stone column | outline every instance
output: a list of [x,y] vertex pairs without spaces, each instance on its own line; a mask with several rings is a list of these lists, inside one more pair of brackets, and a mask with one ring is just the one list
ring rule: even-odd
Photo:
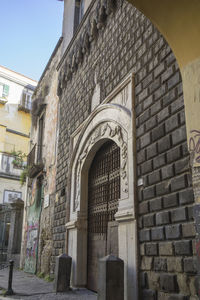
[[77,287],[84,287],[87,283],[87,219],[84,217],[80,217],[75,220],[67,223],[65,226],[66,226],[67,234],[67,245],[66,243],[67,254],[71,256],[72,258],[72,268],[71,285]]
[[118,229],[119,249],[119,256],[124,262],[124,299],[127,300],[138,299],[138,284],[137,273],[138,267],[137,258],[138,254],[137,243],[137,224],[136,220],[130,210],[125,213],[122,211],[118,211],[115,216],[115,218],[118,223]]
[[22,232],[23,214],[24,203],[21,199],[17,199],[17,200],[10,204],[11,211],[10,226],[9,236],[8,249],[7,254],[8,252],[8,257],[9,261],[10,259],[14,260],[16,266],[20,265],[19,264],[20,255],[21,243]]

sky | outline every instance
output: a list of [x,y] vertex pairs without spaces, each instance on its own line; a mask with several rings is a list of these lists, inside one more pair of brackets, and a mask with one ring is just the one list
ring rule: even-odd
[[62,33],[62,23],[64,2],[56,0],[0,0],[1,14],[1,31],[0,54],[0,65],[1,65],[21,74],[38,81]]

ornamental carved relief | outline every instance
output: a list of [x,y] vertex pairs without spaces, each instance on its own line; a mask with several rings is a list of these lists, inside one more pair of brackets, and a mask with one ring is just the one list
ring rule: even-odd
[[121,128],[120,126],[115,123],[111,122],[106,122],[101,124],[94,130],[85,144],[82,151],[77,160],[76,167],[75,176],[75,180],[74,203],[74,211],[76,211],[79,206],[80,200],[80,195],[81,175],[81,171],[86,158],[94,144],[100,140],[100,139],[105,138],[112,139],[120,148],[120,160],[121,168],[120,166],[121,184],[121,188],[122,196],[121,194],[122,199],[128,197],[128,164],[127,141],[127,135],[126,131]]
[[60,71],[58,79],[57,96],[61,96],[64,88],[65,88],[68,81],[71,80],[73,73],[77,72],[78,66],[82,63],[85,53],[89,53],[90,45],[92,41],[96,41],[98,37],[99,30],[103,30],[106,24],[107,17],[114,12],[117,6],[117,0],[101,0],[90,18],[87,22],[85,26],[83,24],[83,32],[77,41],[77,44],[72,46],[72,48],[68,54],[63,66]]

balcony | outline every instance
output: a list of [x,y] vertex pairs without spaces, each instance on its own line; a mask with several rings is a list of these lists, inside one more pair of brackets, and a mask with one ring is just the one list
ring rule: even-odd
[[18,106],[18,110],[23,111],[29,113],[30,113],[32,104],[31,99],[31,95],[27,93],[23,93],[22,98]]
[[38,173],[42,171],[44,167],[44,164],[42,158],[42,145],[38,145],[36,143],[30,152],[27,157],[28,172],[28,176],[31,178],[35,177]]

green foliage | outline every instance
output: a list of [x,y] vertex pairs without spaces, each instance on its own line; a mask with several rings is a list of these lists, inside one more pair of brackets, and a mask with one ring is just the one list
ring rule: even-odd
[[24,159],[26,158],[26,154],[21,151],[22,150],[17,151],[13,150],[13,151],[9,153],[13,156],[14,156],[14,160],[12,162],[13,166],[24,170],[21,172],[20,179],[21,186],[23,186],[26,181],[26,179],[28,171],[28,167],[25,165],[24,164]]
[[45,274],[43,272],[39,272],[38,274],[37,272],[37,277],[42,278],[44,278]]
[[28,175],[28,167],[26,166],[21,173],[20,178],[20,183],[22,187],[24,184],[25,184],[27,175]]
[[52,282],[54,279],[50,277],[49,273],[48,276],[47,274],[44,278],[44,280],[48,282]]
[[7,290],[2,288],[1,289],[1,295],[4,297],[6,297],[6,294]]
[[13,162],[12,162],[14,166],[20,168],[24,168],[24,159],[26,156],[26,154],[21,151],[14,151],[14,149],[10,154],[15,157],[14,158]]
[[39,278],[43,278],[44,280],[48,282],[51,282],[55,279],[49,276],[51,275],[47,274],[46,276],[44,272],[40,272],[38,273],[37,274],[38,279]]

